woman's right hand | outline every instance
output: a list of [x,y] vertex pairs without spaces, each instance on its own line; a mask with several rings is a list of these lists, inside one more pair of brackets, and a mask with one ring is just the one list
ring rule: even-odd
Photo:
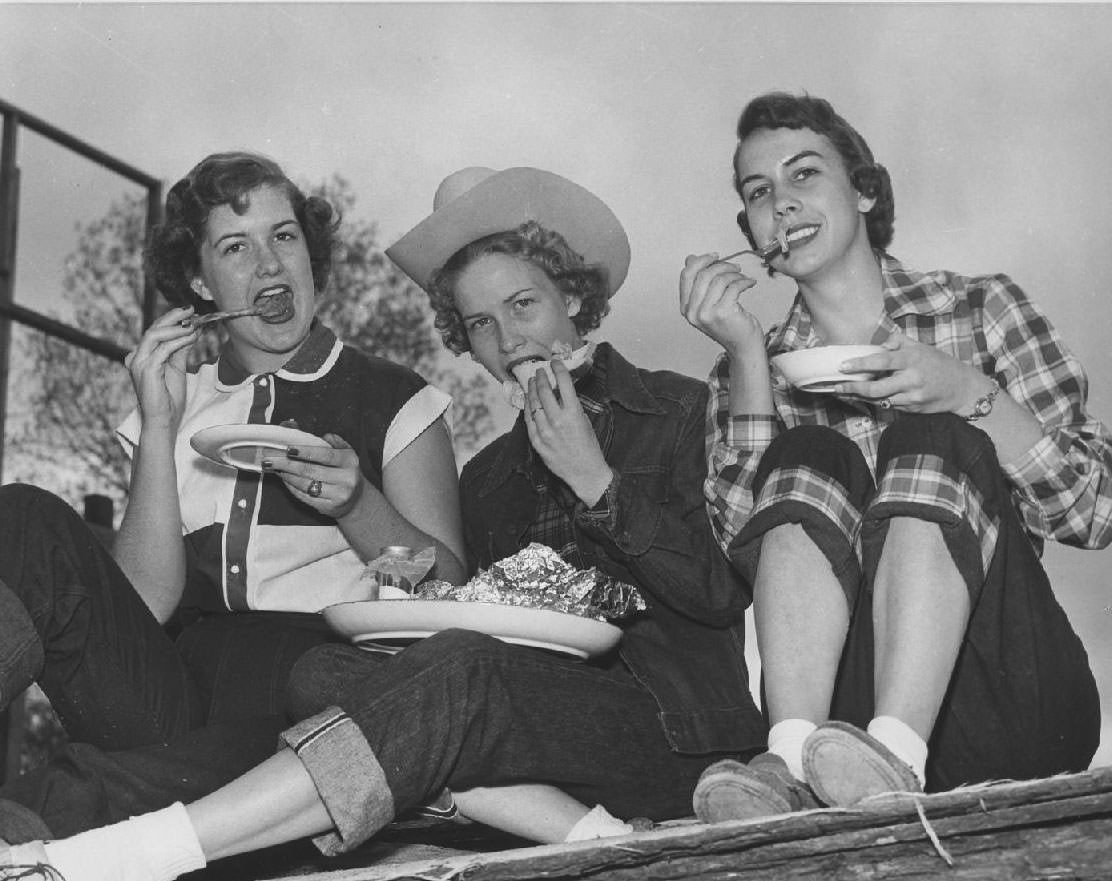
[[680,310],[688,322],[720,345],[734,358],[746,351],[763,351],[763,330],[758,320],[742,306],[741,295],[756,284],[756,280],[745,275],[731,262],[718,260],[718,254],[688,255],[679,280]]
[[189,349],[197,338],[198,330],[195,326],[182,326],[181,321],[194,315],[193,307],[179,308],[168,311],[153,323],[143,335],[137,346],[125,358],[125,365],[129,371],[136,393],[144,428],[161,425],[175,432],[180,419],[185,396],[186,372]]

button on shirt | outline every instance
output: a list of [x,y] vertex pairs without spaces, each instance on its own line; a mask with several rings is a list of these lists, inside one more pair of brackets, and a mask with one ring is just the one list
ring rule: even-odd
[[[1006,394],[1032,411],[1042,425],[1043,437],[1018,461],[1002,466],[1010,482],[1017,512],[1036,545],[1046,538],[1084,547],[1105,547],[1112,539],[1112,438],[1106,426],[1086,413],[1087,377],[1079,361],[1071,354],[1043,312],[1005,275],[967,277],[944,271],[921,273],[906,269],[890,255],[877,251],[884,284],[884,310],[871,341],[880,344],[895,333],[940,349],[996,379]],[[752,481],[762,454],[780,431],[807,423],[830,426],[857,443],[874,473],[879,435],[900,413],[828,394],[810,394],[791,387],[773,366],[773,396],[776,415],[729,415],[729,360],[723,352],[709,376],[706,496],[716,537],[726,550],[752,511]],[[801,295],[797,295],[784,323],[773,328],[765,338],[768,356],[823,344]]]
[[[451,399],[406,368],[343,345],[325,326],[316,323],[309,338],[285,366],[273,374],[252,375],[237,364],[230,350],[187,377],[186,403],[175,448],[179,496],[189,572],[182,605],[212,612],[259,610],[313,612],[333,603],[365,598],[360,582],[364,564],[343,535],[335,521],[292,497],[277,475],[235,469],[212,462],[191,449],[190,438],[201,429],[219,425],[277,425],[293,418],[299,428],[318,437],[330,431],[345,439],[358,453],[364,478],[381,490],[383,469],[392,458],[446,412]],[[130,455],[139,441],[140,421],[136,411],[117,430]]]

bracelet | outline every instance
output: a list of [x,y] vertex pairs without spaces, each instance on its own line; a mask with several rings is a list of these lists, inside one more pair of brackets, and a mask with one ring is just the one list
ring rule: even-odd
[[972,422],[988,416],[992,411],[994,400],[1001,391],[1001,387],[994,378],[992,381],[992,388],[984,395],[978,398],[973,404],[971,413],[963,417],[967,422]]

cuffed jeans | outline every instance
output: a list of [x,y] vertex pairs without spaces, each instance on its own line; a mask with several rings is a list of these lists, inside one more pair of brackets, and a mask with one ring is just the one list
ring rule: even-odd
[[284,708],[286,682],[295,660],[308,648],[333,638],[319,616],[272,613],[216,615],[186,627],[176,641],[167,635],[117,565],[70,506],[45,491],[24,484],[0,487],[0,700],[5,706],[35,680],[48,696],[72,743],[56,760],[1,787],[0,798],[11,798],[37,811],[58,837],[208,793],[273,754],[279,731],[287,724]]
[[377,656],[346,645],[321,646],[306,653],[297,663],[290,682],[291,707],[299,717],[315,716],[285,736],[312,776],[336,826],[337,834],[317,842],[328,853],[355,847],[399,812],[435,797],[445,786],[453,790],[528,782],[552,784],[589,805],[600,804],[619,817],[646,816],[659,819],[690,815],[692,791],[701,771],[718,756],[681,755],[669,748],[654,699],[617,660],[606,667],[511,644],[471,631],[447,630],[419,641],[395,656]]
[[1020,522],[990,437],[956,416],[902,414],[881,436],[875,485],[859,448],[841,434],[821,426],[801,426],[780,435],[764,454],[754,482],[755,512],[735,541],[729,556],[753,583],[764,533],[783,523],[798,523],[826,557],[845,592],[851,613],[850,628],[835,685],[831,716],[864,727],[873,717],[874,681],[872,586],[891,517],[915,517],[937,524],[969,592],[972,616],[930,742],[926,787],[933,791],[990,779],[1031,778],[1086,769],[1099,742],[1100,702],[1085,650],[1056,599],[1034,547]]

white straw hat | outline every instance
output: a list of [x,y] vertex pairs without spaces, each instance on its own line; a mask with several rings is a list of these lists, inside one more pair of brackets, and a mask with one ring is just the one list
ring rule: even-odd
[[518,167],[501,170],[471,166],[451,174],[439,185],[434,198],[433,212],[386,251],[387,255],[421,287],[427,290],[432,276],[462,247],[484,236],[515,229],[529,219],[558,234],[590,265],[603,265],[607,270],[611,297],[626,278],[630,259],[629,241],[617,217],[600,199],[582,187],[561,176],[535,168]]

